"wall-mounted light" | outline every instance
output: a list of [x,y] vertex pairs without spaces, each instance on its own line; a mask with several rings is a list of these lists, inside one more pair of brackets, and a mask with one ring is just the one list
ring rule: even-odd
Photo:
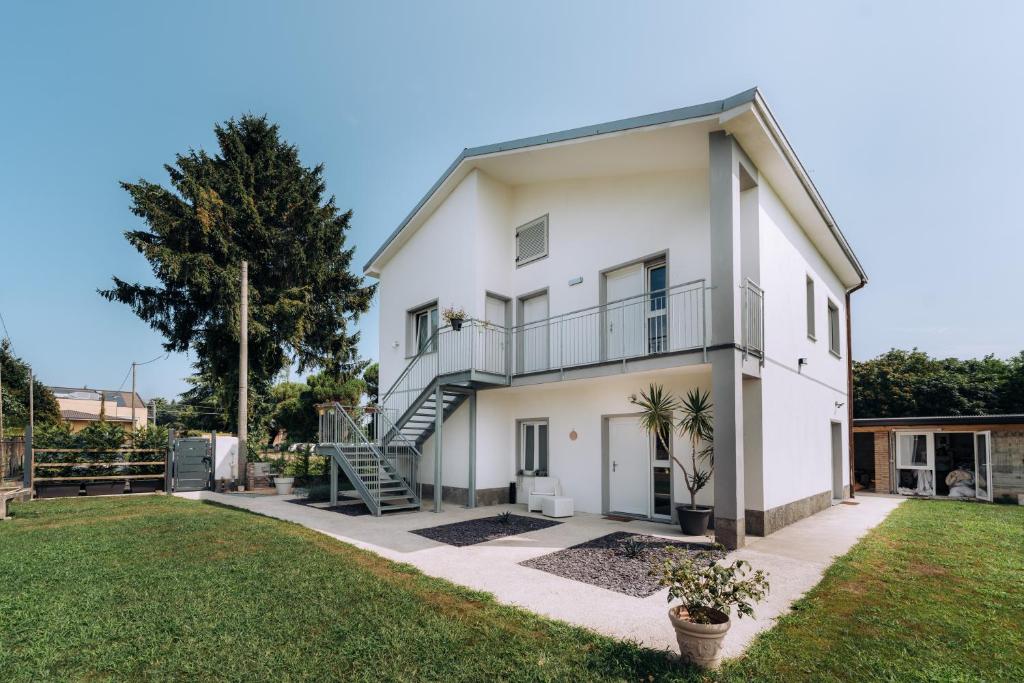
[[802,370],[803,366],[807,365],[809,360],[805,357],[800,357],[802,358],[798,358],[798,371]]
[[399,343],[397,340],[395,341],[393,341],[392,346],[393,349],[398,349],[400,344]]
[[568,281],[568,285],[570,286],[574,286],[582,283],[583,282],[583,278],[582,276],[579,276],[572,278]]

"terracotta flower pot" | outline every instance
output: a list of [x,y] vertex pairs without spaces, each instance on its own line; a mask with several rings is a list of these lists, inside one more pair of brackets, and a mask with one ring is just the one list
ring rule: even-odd
[[669,618],[675,630],[682,659],[699,667],[709,669],[717,668],[721,661],[722,642],[731,625],[729,617],[718,610],[708,609],[704,611],[712,623],[705,624],[690,622],[687,610],[680,605],[669,609]]

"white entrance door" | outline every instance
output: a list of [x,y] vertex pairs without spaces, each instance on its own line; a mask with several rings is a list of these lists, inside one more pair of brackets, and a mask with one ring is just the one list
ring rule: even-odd
[[991,445],[991,432],[975,432],[975,463],[976,497],[983,500],[992,501]]
[[548,297],[546,293],[522,300],[522,320],[519,327],[520,367],[522,372],[529,372],[545,370],[549,369],[549,314]]
[[650,438],[641,426],[638,417],[617,417],[608,419],[608,457],[609,511],[646,516],[650,515],[651,470]]
[[606,284],[606,311],[605,318],[606,352],[607,359],[611,360],[642,355],[644,346],[645,303],[643,295],[645,290],[645,268],[643,264],[635,264],[605,274]]
[[479,344],[481,346],[482,370],[499,374],[504,374],[507,360],[506,343],[507,339],[506,320],[507,301],[488,295],[485,304],[485,319],[488,325],[482,332]]

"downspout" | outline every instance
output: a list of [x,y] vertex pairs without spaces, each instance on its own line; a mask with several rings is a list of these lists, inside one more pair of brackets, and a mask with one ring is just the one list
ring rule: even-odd
[[848,392],[847,396],[848,428],[848,449],[850,492],[850,499],[854,498],[855,481],[854,468],[855,463],[854,450],[854,427],[853,422],[854,418],[853,401],[853,373],[851,311],[851,294],[862,288],[868,283],[863,278],[859,284],[846,291],[845,298],[846,334],[847,360],[847,376]]

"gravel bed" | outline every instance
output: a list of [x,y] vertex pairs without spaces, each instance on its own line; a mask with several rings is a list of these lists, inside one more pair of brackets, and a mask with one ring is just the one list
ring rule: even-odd
[[[522,566],[538,569],[555,575],[589,584],[635,597],[648,597],[661,589],[656,578],[650,574],[651,568],[669,556],[665,548],[671,546],[686,550],[692,554],[711,548],[710,544],[694,544],[645,535],[619,531],[549,554],[521,562]],[[644,546],[640,556],[630,558],[624,552],[624,542],[632,538]],[[725,556],[724,551],[715,551],[715,560]]]
[[358,516],[369,515],[370,511],[364,503],[360,502],[355,502],[331,506],[323,501],[310,501],[304,498],[286,500],[286,502],[303,505],[321,510],[336,512],[349,516]]
[[551,527],[562,523],[556,521],[512,514],[508,524],[501,523],[499,515],[410,531],[429,539],[459,547],[473,545],[496,539]]

